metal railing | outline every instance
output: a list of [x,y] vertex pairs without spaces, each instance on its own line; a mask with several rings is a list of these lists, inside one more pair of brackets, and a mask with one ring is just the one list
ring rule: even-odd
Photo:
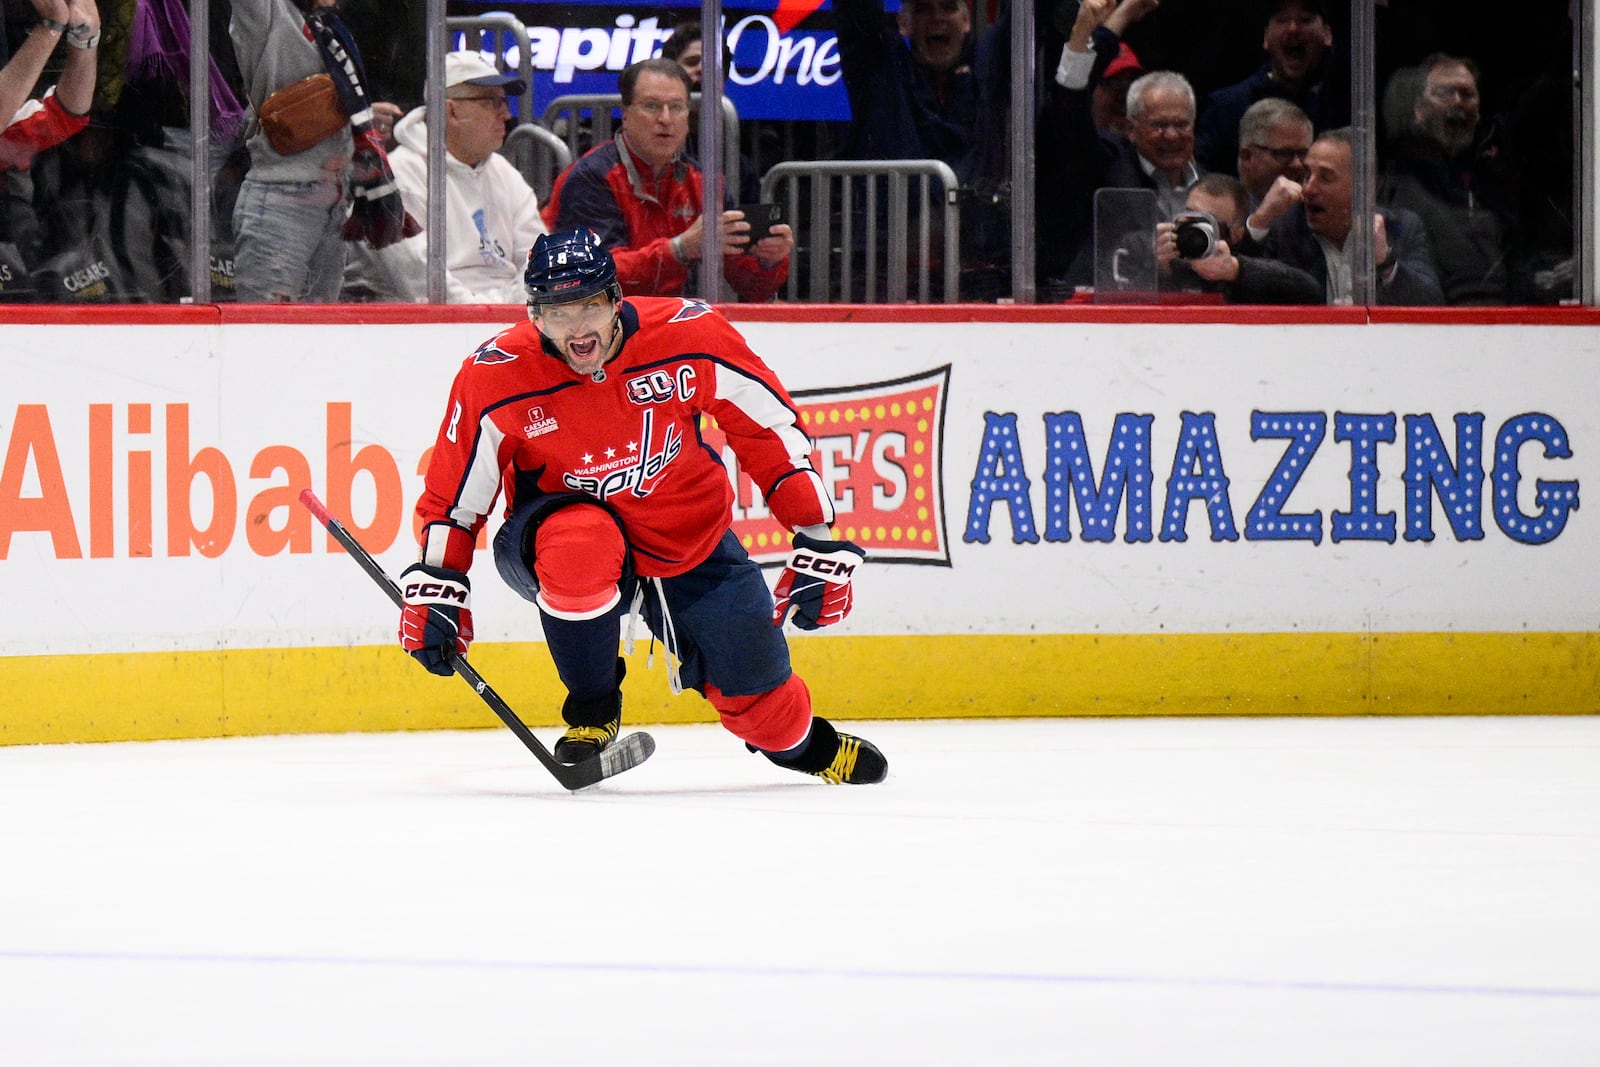
[[[573,158],[577,158],[594,146],[612,137],[616,126],[613,110],[622,107],[621,95],[614,94],[569,94],[555,98],[544,108],[542,124],[564,138]],[[723,171],[728,189],[739,189],[740,171],[740,119],[736,107],[730,98],[722,97],[723,133]],[[691,107],[698,107],[702,94],[692,93],[690,97]]]
[[529,120],[514,127],[507,135],[501,151],[517,168],[533,188],[541,204],[547,203],[556,177],[570,165],[573,157],[565,140],[536,121]]
[[[888,161],[794,161],[777,164],[761,179],[762,202],[784,202],[796,242],[787,285],[786,299],[822,303],[863,300],[877,303],[880,277],[889,303],[908,301],[910,275],[915,269],[918,302],[930,303],[935,266],[943,275],[943,303],[959,301],[960,229],[956,176],[950,167],[938,159]],[[917,255],[913,263],[908,230],[914,217],[917,227]],[[933,253],[934,223],[938,221],[941,245],[937,261]],[[836,289],[831,283],[836,272],[840,281]],[[803,276],[807,292],[799,295]],[[785,199],[774,199],[781,189]]]

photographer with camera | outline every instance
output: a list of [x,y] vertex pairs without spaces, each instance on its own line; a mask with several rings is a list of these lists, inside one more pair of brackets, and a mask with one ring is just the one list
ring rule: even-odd
[[1225,174],[1208,174],[1189,190],[1184,211],[1156,226],[1155,253],[1160,287],[1163,292],[1217,293],[1232,304],[1322,304],[1323,288],[1311,274],[1289,264],[1235,250],[1253,246],[1244,230],[1249,196],[1241,182]]

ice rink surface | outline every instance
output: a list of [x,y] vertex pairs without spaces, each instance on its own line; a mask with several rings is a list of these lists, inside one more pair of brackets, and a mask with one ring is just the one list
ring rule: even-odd
[[1073,720],[859,724],[889,755],[891,777],[879,787],[834,787],[772,767],[714,726],[650,727],[660,747],[649,763],[581,794],[565,794],[506,730],[0,748],[0,1065],[295,1065],[1102,1065],[1595,1067],[1600,1061],[1600,718],[1375,719]]

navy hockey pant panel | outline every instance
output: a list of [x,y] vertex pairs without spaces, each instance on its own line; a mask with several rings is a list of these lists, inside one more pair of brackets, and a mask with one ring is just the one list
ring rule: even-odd
[[[705,694],[707,682],[724,694],[735,697],[760,695],[783,685],[792,674],[787,643],[781,630],[772,624],[773,598],[759,567],[751,561],[732,531],[727,532],[707,559],[685,574],[661,580],[684,685]],[[644,597],[643,616],[653,633],[665,640],[666,629],[653,588]]]

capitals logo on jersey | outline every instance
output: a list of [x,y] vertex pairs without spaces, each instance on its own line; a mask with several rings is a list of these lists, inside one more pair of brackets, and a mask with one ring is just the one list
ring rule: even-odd
[[605,500],[619,493],[630,492],[637,497],[648,497],[653,489],[653,483],[681,452],[683,441],[681,432],[669,422],[658,449],[653,438],[655,411],[648,408],[642,413],[639,439],[628,443],[626,454],[618,455],[616,447],[608,447],[598,456],[591,453],[583,456],[585,467],[565,473],[563,481],[567,488]]
[[681,298],[683,307],[667,321],[674,323],[692,320],[711,313],[713,309],[710,305],[701,300],[686,298]]

